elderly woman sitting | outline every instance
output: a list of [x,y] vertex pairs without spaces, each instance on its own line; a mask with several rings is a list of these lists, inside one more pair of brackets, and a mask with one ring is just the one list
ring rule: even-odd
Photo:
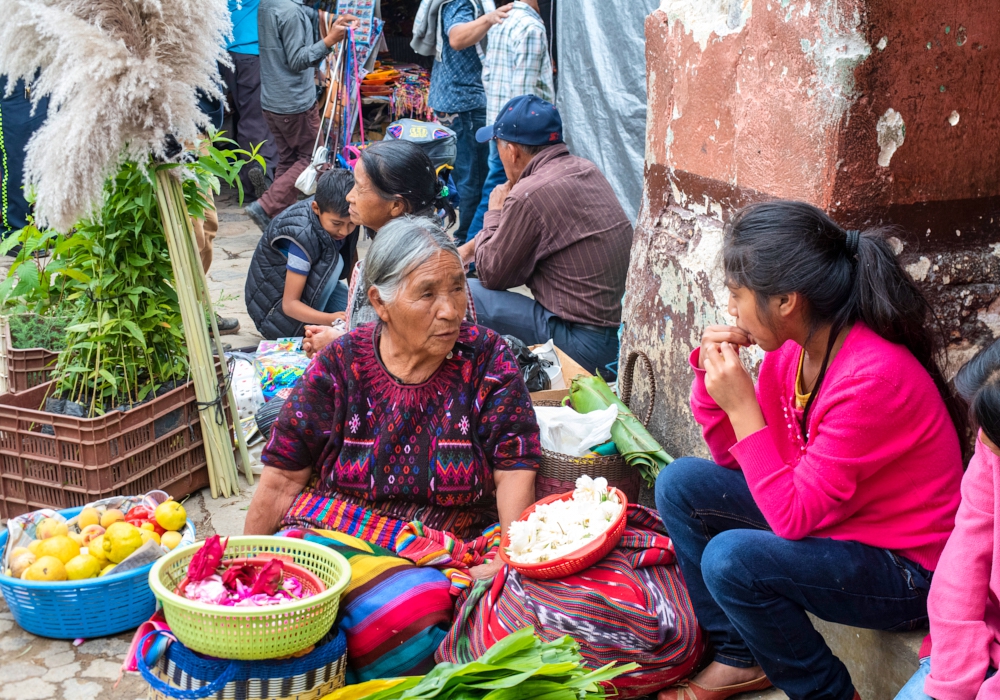
[[[367,256],[363,283],[379,321],[356,328],[321,351],[292,391],[275,425],[262,457],[265,467],[246,520],[245,534],[272,534],[282,526],[296,528],[292,536],[320,535],[338,542],[351,560],[354,579],[342,606],[354,680],[423,671],[432,663],[434,649],[446,633],[452,613],[447,579],[435,569],[419,569],[392,555],[411,520],[463,539],[473,538],[498,520],[504,529],[534,500],[534,477],[541,451],[534,412],[515,360],[498,334],[463,321],[467,304],[464,270],[457,250],[448,233],[430,219],[405,216],[383,225]],[[474,566],[469,572],[476,578],[490,577],[501,567],[498,561]]]

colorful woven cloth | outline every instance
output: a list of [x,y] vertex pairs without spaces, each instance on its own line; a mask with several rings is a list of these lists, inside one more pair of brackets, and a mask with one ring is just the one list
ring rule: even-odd
[[484,504],[478,509],[452,508],[418,504],[401,500],[374,502],[334,492],[331,496],[320,495],[307,488],[295,500],[284,518],[283,527],[330,529],[356,537],[394,552],[398,535],[411,522],[418,521],[435,530],[446,531],[459,538],[473,538],[498,519],[495,506]]
[[472,581],[467,569],[492,559],[500,543],[501,531],[499,524],[491,525],[481,536],[470,542],[464,542],[448,532],[442,532],[428,528],[419,522],[412,522],[404,527],[396,537],[395,550],[398,555],[412,561],[418,566],[428,566],[437,568],[448,577],[451,583],[451,593],[457,596],[467,589]]
[[295,528],[278,533],[284,536],[308,540],[331,548],[347,558],[351,566],[352,580],[341,600],[338,623],[347,637],[348,683],[356,683],[377,678],[424,674],[434,666],[434,651],[446,635],[452,618],[454,599],[450,592],[451,584],[445,575],[433,568],[419,567],[385,549],[340,532]]
[[478,581],[459,598],[455,622],[436,654],[436,660],[463,664],[477,658],[498,640],[523,627],[533,625],[539,637],[548,642],[567,633],[580,643],[582,655],[591,669],[612,662],[637,662],[640,668],[613,681],[622,699],[645,696],[691,675],[704,649],[701,634],[680,569],[674,562],[672,545],[656,513],[634,504],[629,509],[627,526],[620,544],[600,563],[574,576],[549,581],[529,579],[506,568],[491,582]]

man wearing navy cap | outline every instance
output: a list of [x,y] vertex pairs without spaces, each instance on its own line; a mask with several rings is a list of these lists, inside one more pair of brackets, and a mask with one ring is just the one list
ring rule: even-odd
[[[531,94],[510,99],[494,122],[476,132],[479,142],[494,140],[508,180],[492,192],[481,234],[460,248],[465,263],[475,262],[479,280],[469,280],[480,324],[533,345],[553,339],[556,345],[587,369],[604,371],[618,356],[618,333],[633,230],[608,181],[591,161],[571,155],[563,142],[561,117],[554,105]],[[526,284],[534,298],[505,290]]]

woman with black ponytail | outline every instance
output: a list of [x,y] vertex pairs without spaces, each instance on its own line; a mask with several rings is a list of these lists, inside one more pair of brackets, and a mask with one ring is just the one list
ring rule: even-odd
[[[347,196],[352,223],[364,227],[369,238],[374,239],[379,229],[390,221],[404,215],[423,216],[438,220],[447,228],[453,226],[457,220],[456,211],[448,199],[448,188],[438,176],[429,157],[419,146],[407,140],[377,141],[363,150],[354,170],[355,186]],[[377,317],[365,293],[357,293],[363,270],[363,261],[358,261],[350,278],[347,309],[348,330],[365,323],[376,321]],[[306,326],[304,348],[311,356],[341,335],[345,331],[319,326]],[[474,323],[476,319],[471,293],[467,291],[468,301],[467,320]]]
[[[926,301],[880,232],[844,230],[819,209],[805,203],[779,201],[755,204],[737,213],[724,232],[723,261],[733,326],[709,326],[690,359],[695,373],[691,403],[714,461],[682,457],[661,472],[656,489],[656,505],[672,539],[699,619],[710,639],[715,659],[692,682],[660,692],[660,700],[718,700],[774,684],[794,700],[850,700],[858,697],[847,670],[813,628],[805,612],[840,624],[888,630],[912,629],[927,623],[927,591],[958,508],[962,463],[959,435],[965,435],[965,418],[937,366],[933,316]],[[756,345],[765,352],[756,387],[740,360],[740,349]]]

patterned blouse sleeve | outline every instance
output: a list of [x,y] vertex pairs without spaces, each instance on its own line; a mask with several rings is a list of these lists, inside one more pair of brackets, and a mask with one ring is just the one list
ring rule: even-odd
[[539,430],[528,391],[519,371],[516,361],[507,346],[498,335],[490,332],[483,349],[485,364],[477,397],[479,411],[477,434],[487,459],[494,470],[537,469],[541,453]]
[[337,360],[337,353],[342,352],[341,343],[335,342],[319,353],[293,388],[284,405],[272,429],[271,437],[262,454],[262,462],[267,466],[290,471],[298,471],[315,467],[319,472],[324,465],[332,462],[331,455],[338,455],[342,442],[343,428],[346,412],[346,401],[340,364]]

